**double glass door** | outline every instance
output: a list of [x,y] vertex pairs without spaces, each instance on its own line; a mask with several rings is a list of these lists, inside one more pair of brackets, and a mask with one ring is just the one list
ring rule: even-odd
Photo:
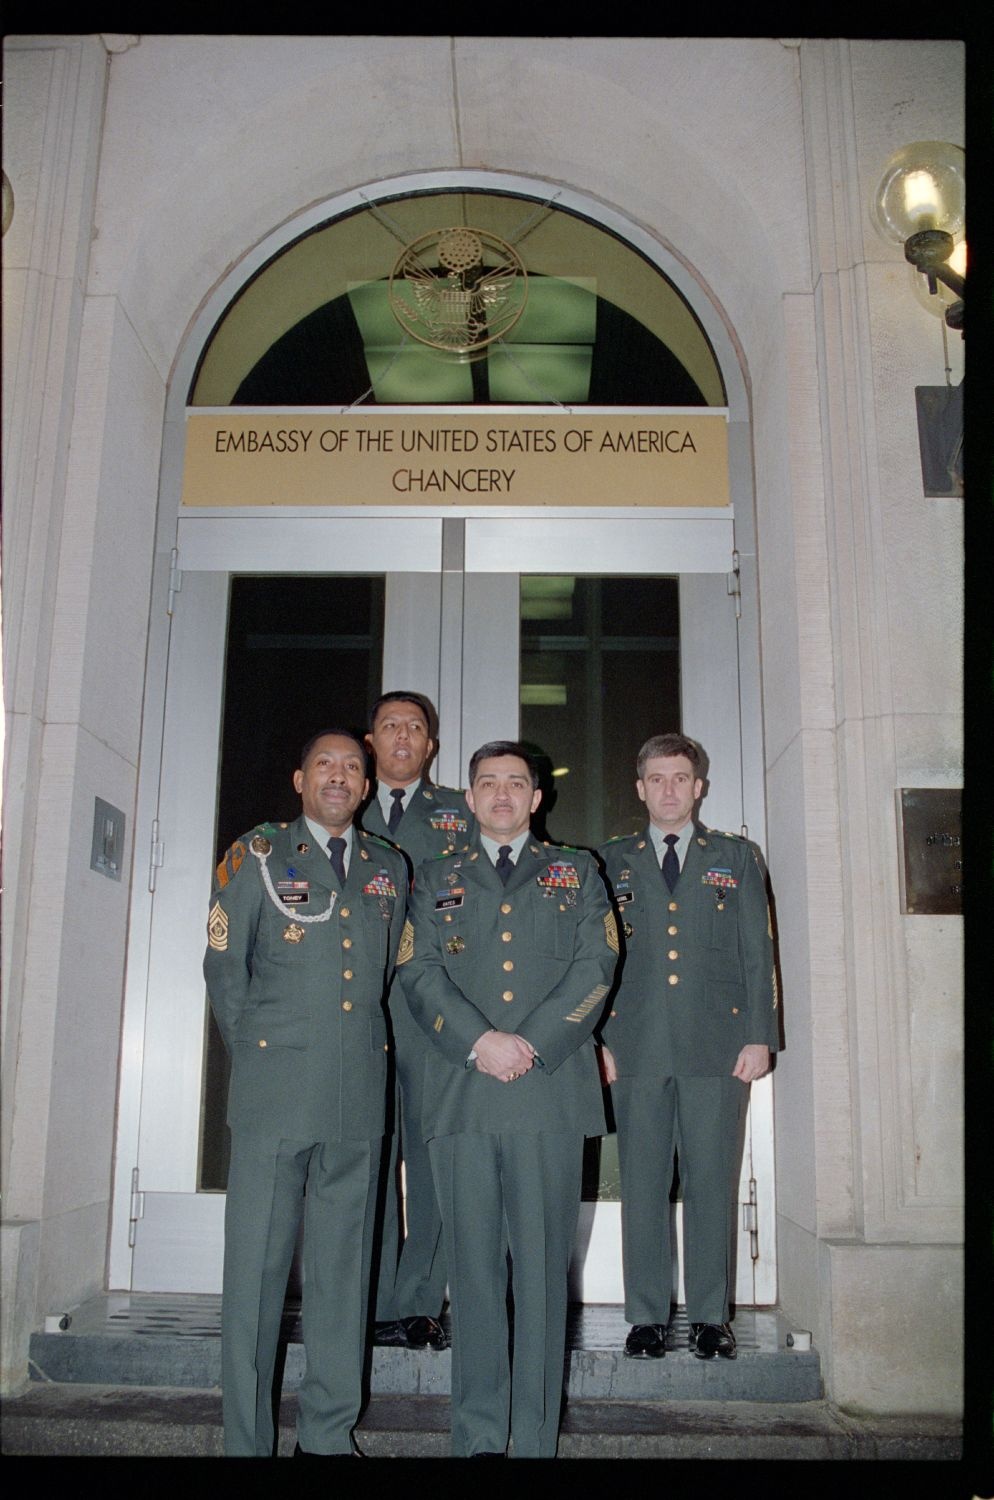
[[[290,778],[305,738],[328,723],[364,729],[368,705],[381,691],[404,688],[425,693],[438,707],[440,730],[434,780],[463,786],[470,753],[487,739],[521,738],[538,756],[544,796],[536,833],[557,842],[589,847],[644,825],[634,785],[636,752],[647,735],[681,727],[706,746],[713,770],[701,817],[712,826],[737,830],[745,822],[738,614],[729,591],[730,521],[692,538],[678,522],[626,519],[398,518],[388,538],[380,525],[334,526],[298,539],[296,568],[284,534],[277,547],[228,520],[232,571],[221,571],[209,522],[180,535],[181,584],[172,616],[164,714],[154,787],[145,786],[138,813],[151,819],[151,892],[136,904],[132,963],[126,1000],[124,1099],[134,1098],[134,1139],[120,1138],[111,1281],[134,1290],[220,1291],[227,1142],[224,1112],[227,1061],[205,1002],[201,965],[211,873],[224,848],[256,821],[294,817],[298,809]],[[737,1294],[740,1303],[771,1302],[775,1296],[771,1103],[769,1081],[755,1086],[743,1166]],[[593,1303],[622,1300],[617,1159],[611,1136],[589,1151],[572,1294]]]

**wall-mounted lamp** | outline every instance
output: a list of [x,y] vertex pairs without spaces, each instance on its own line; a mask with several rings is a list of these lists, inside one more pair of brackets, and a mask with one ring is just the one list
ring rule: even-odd
[[882,240],[902,246],[906,258],[924,280],[929,296],[940,296],[939,285],[954,293],[952,300],[943,297],[945,322],[951,327],[963,330],[963,301],[965,293],[965,248],[962,266],[957,266],[958,247],[965,237],[965,152],[951,143],[923,140],[901,148],[889,158],[871,204],[871,221]]
[[[870,206],[870,217],[877,234],[887,243],[900,245],[910,266],[915,295],[928,310],[943,318],[946,326],[964,332],[966,250],[965,227],[965,152],[954,144],[936,141],[919,141],[901,148],[889,158]],[[946,353],[947,385],[915,387],[924,494],[931,497],[951,497],[963,495],[963,391],[949,383],[949,361]]]

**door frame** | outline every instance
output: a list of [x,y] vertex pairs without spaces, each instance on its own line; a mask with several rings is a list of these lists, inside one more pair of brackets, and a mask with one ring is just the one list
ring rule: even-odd
[[[618,235],[658,268],[682,293],[710,340],[725,381],[728,415],[730,510],[718,513],[584,510],[581,517],[566,507],[536,515],[529,510],[473,508],[471,515],[405,506],[404,521],[425,523],[423,541],[443,521],[567,522],[575,537],[582,535],[582,522],[638,520],[691,528],[718,519],[732,522],[734,569],[728,588],[740,595],[743,624],[737,636],[742,822],[761,844],[765,838],[765,781],[760,667],[755,508],[749,395],[735,342],[719,305],[689,266],[624,213],[583,193],[526,176],[470,170],[407,174],[333,196],[286,222],[249,249],[205,299],[191,323],[170,377],[163,433],[134,846],[108,1266],[108,1287],[127,1290],[132,1282],[131,1224],[142,1206],[133,1175],[138,1152],[151,939],[154,868],[158,830],[174,590],[183,588],[178,548],[221,546],[218,571],[239,571],[240,551],[264,538],[274,549],[274,571],[285,571],[275,559],[286,541],[289,520],[309,522],[307,549],[330,520],[368,532],[376,521],[393,521],[387,510],[357,514],[346,507],[303,513],[293,511],[183,515],[180,503],[185,445],[185,402],[200,356],[225,308],[262,266],[295,239],[331,217],[391,196],[437,188],[512,192],[571,209]],[[451,623],[458,569],[413,563],[405,556],[405,567],[424,574],[425,589],[449,587],[441,617]],[[459,783],[463,747],[449,741],[438,761],[439,778]],[[772,1079],[753,1085],[753,1104],[769,1116],[768,1147],[772,1182]],[[775,1247],[775,1203],[766,1222],[759,1221],[760,1241],[772,1258]],[[402,649],[383,666],[386,676],[412,681]],[[441,675],[431,695],[446,723],[446,689]]]

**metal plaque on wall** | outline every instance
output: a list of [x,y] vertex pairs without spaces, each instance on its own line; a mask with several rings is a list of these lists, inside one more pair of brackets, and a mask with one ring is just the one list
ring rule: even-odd
[[898,793],[902,851],[903,857],[900,864],[901,884],[901,911],[910,914],[962,914],[962,791],[958,788],[901,788]]

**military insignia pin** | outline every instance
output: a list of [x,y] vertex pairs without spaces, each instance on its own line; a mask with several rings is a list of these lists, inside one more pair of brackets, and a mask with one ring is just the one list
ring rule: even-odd
[[310,845],[305,842],[301,842],[296,847],[296,851],[300,854],[306,854],[310,852]]
[[288,943],[297,944],[303,940],[305,935],[305,929],[297,923],[290,923],[283,932],[283,940]]
[[250,847],[252,851],[260,855],[268,855],[271,851],[272,846],[269,840],[261,835],[257,835],[252,839]]
[[461,936],[456,935],[446,941],[445,947],[447,952],[452,955],[456,955],[464,951],[465,947],[465,942]]

